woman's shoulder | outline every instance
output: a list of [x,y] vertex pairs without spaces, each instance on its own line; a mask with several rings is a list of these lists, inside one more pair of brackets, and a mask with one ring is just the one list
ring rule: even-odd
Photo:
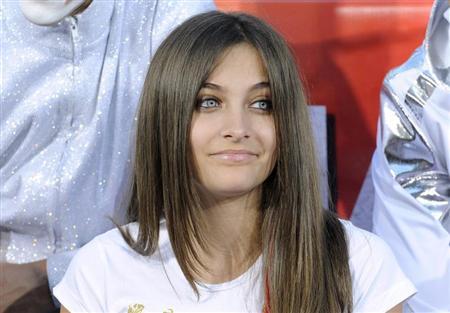
[[149,256],[138,254],[126,241],[122,235],[121,231],[127,231],[132,239],[136,239],[139,231],[139,226],[136,222],[122,226],[120,230],[116,228],[97,236],[78,251],[72,260],[61,282],[53,289],[53,293],[62,304],[72,312],[105,311],[105,286],[114,286],[139,284],[142,277],[161,277],[161,259],[158,254],[161,249],[161,242],[169,241],[165,225],[160,225],[160,246],[157,252]]
[[354,226],[350,221],[340,220],[345,230],[347,239],[349,258],[349,266],[352,278],[354,305],[355,311],[386,311],[415,293],[415,288],[402,271],[397,262],[395,257],[390,248],[381,238],[374,234]]
[[[98,235],[79,250],[93,250],[99,252],[98,250],[100,249],[104,252],[111,249],[116,250],[123,250],[125,251],[132,250],[123,237],[121,232],[118,227],[116,227],[99,235]],[[139,229],[138,223],[130,223],[125,225],[119,226],[121,230],[129,233],[131,238],[135,240],[137,236]]]
[[340,219],[340,221],[344,228],[346,233],[349,255],[350,259],[360,256],[364,256],[368,257],[373,256],[385,256],[386,254],[390,257],[392,253],[389,247],[381,238],[374,234],[362,229],[355,226],[349,221]]
[[[122,232],[128,233],[130,239],[137,241],[139,230],[139,225],[136,221],[125,225],[119,226],[121,228],[116,227],[106,232],[99,235],[82,247],[76,255],[78,259],[90,258],[92,254],[98,256],[102,255],[104,259],[109,260],[109,256],[114,259],[129,258],[129,257],[136,258],[143,257],[128,244],[123,235]],[[159,244],[159,250],[164,247],[170,244],[164,220],[160,223]],[[145,256],[149,262],[154,258],[156,259],[155,255]]]
[[354,226],[350,221],[344,220],[340,220],[344,227],[347,239],[348,250],[350,266],[350,269],[355,272],[364,272],[364,269],[371,269],[372,272],[378,268],[389,268],[392,270],[396,270],[401,271],[394,255],[391,249],[384,240],[375,234]]
[[[70,264],[69,269],[75,268],[75,269],[80,270],[84,268],[89,264],[89,266],[97,266],[98,269],[105,269],[105,265],[116,262],[122,262],[131,257],[135,257],[139,254],[131,248],[126,242],[118,228],[116,227],[97,236],[80,248],[75,255]],[[132,237],[135,238],[139,228],[137,223],[131,223],[126,225],[120,226],[123,230],[127,229]]]

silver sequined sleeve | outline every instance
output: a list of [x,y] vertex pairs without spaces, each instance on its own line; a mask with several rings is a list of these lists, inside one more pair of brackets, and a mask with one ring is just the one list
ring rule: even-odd
[[423,59],[423,47],[415,52],[406,65],[390,73],[384,83],[381,95],[381,109],[378,130],[377,147],[372,161],[371,172],[374,188],[373,231],[380,236],[389,244],[403,269],[416,286],[419,292],[408,301],[408,306],[416,312],[449,310],[450,280],[450,246],[449,219],[450,181],[449,176],[450,154],[450,91],[431,74],[420,69]]

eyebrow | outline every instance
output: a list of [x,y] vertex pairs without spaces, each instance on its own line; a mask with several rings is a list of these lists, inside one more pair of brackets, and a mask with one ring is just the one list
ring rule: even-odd
[[[249,88],[249,91],[252,91],[258,89],[270,88],[270,86],[269,82],[265,81],[264,81],[256,84]],[[224,89],[222,86],[209,82],[204,82],[206,83],[202,84],[201,88],[207,88],[220,91]]]

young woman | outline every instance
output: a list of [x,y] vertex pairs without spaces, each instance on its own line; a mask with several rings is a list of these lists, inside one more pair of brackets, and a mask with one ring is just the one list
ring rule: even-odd
[[61,312],[304,312],[400,312],[402,301],[414,293],[414,288],[398,267],[391,253],[381,240],[338,219],[322,208],[311,132],[306,104],[294,60],[285,42],[273,29],[259,19],[248,15],[211,12],[193,17],[175,30],[162,44],[154,56],[145,83],[138,120],[133,194],[130,214],[136,222],[97,237],[77,254],[63,280],[53,291],[64,307]]

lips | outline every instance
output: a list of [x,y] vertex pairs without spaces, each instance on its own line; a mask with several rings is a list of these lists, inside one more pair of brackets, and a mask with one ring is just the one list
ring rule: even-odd
[[211,154],[210,156],[216,159],[225,161],[236,162],[242,162],[251,161],[257,158],[258,154],[248,150],[224,150],[219,152]]

